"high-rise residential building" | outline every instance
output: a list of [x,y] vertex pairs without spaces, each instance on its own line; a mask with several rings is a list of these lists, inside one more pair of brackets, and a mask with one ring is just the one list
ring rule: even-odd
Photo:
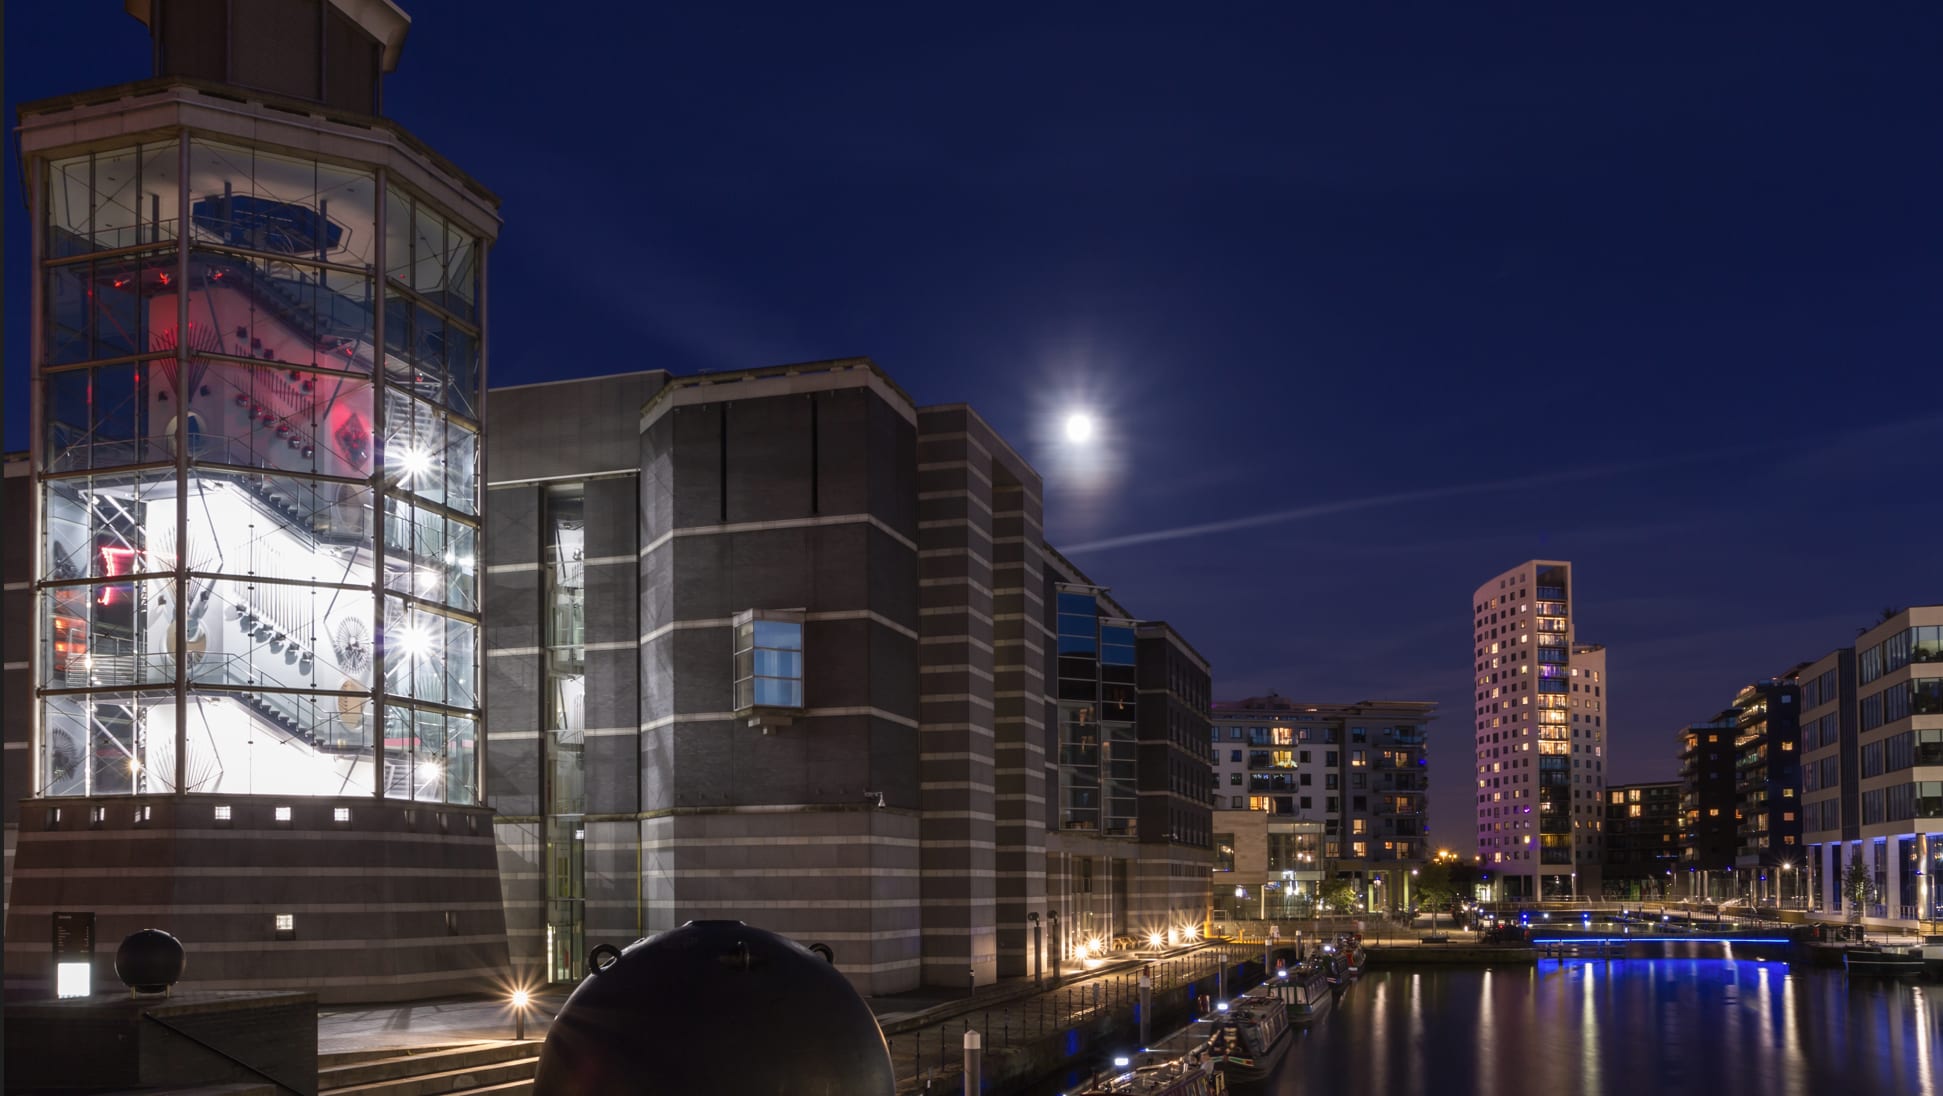
[[588,949],[703,918],[737,918],[835,949],[838,967],[869,993],[1026,975],[1051,963],[1032,951],[1034,917],[1049,949],[1198,922],[1205,911],[1212,829],[1206,802],[1208,663],[1164,623],[1143,621],[1043,540],[1040,475],[967,405],[920,406],[868,359],[844,360],[685,377],[658,371],[533,385],[494,394],[487,560],[488,772],[514,962],[554,981],[580,976]]
[[[1322,878],[1345,878],[1383,909],[1407,903],[1410,874],[1427,860],[1428,723],[1436,717],[1434,702],[1368,700],[1353,704],[1308,704],[1272,694],[1215,704],[1210,733],[1216,771],[1211,803],[1220,811],[1255,811],[1281,819],[1311,820],[1321,823]],[[1222,832],[1234,834],[1238,827],[1230,820]]]
[[[1916,931],[1943,919],[1943,837],[1943,604],[1895,611],[1857,637],[1853,648],[1840,649],[1800,670],[1805,814],[1803,840],[1806,850],[1808,901],[1814,916],[1833,921],[1858,917],[1870,925]],[[1848,883],[1852,872],[1863,885],[1865,899],[1857,912]]]
[[1738,834],[1735,743],[1738,732],[1738,712],[1730,707],[1707,721],[1690,724],[1678,733],[1680,752],[1681,871],[1686,879],[1676,879],[1676,892],[1687,897],[1719,899],[1731,896]]
[[1626,900],[1643,900],[1669,897],[1685,881],[1680,871],[1682,819],[1681,810],[1682,784],[1678,781],[1609,785],[1606,791],[1604,896]]
[[[1735,698],[1736,894],[1761,905],[1775,905],[1783,901],[1784,874],[1792,873],[1803,862],[1800,730],[1800,688],[1792,671],[1786,676],[1745,686]],[[1788,898],[1800,893],[1791,889]]]
[[[32,636],[30,718],[7,721],[10,821],[18,820],[5,958],[10,992],[47,987],[54,911],[93,913],[99,941],[158,925],[191,942],[186,979],[203,988],[312,989],[325,998],[414,997],[476,989],[505,977],[507,957],[489,814],[480,797],[479,426],[486,351],[486,255],[500,225],[496,197],[380,113],[383,76],[396,66],[410,20],[390,2],[131,3],[154,40],[151,79],[21,106],[17,136],[31,225],[34,527],[31,612],[7,620]],[[111,946],[96,954],[96,983],[109,982]]]
[[1604,788],[1603,749],[1611,716],[1604,646],[1576,642],[1575,592],[1570,562],[1532,560],[1508,570],[1479,586],[1473,597],[1477,852],[1505,897],[1560,897],[1600,893]]

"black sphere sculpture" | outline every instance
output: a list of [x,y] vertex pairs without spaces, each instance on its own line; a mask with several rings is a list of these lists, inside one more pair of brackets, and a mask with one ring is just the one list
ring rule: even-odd
[[177,938],[164,931],[152,928],[138,931],[127,936],[118,947],[115,958],[115,972],[133,993],[165,994],[181,976],[185,963],[184,948]]
[[895,1077],[883,1034],[868,1006],[844,976],[824,958],[781,936],[735,921],[696,921],[636,942],[617,954],[607,947],[597,949],[593,972],[577,987],[552,1022],[542,1050],[533,1092],[537,1096],[683,1096],[694,1093],[731,1093],[749,1096],[893,1096]]

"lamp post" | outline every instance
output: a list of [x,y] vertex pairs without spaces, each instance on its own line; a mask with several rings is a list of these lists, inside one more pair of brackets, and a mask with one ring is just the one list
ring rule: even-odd
[[1043,944],[1040,917],[1037,912],[1028,912],[1028,918],[1032,942],[1033,964],[1033,974],[1035,985],[1043,985]]
[[1060,918],[1058,910],[1054,909],[1047,912],[1050,924],[1050,937],[1053,942],[1053,946],[1050,952],[1052,981],[1056,985],[1060,979],[1061,953],[1064,947],[1064,942],[1060,930]]
[[516,1028],[515,1041],[524,1041],[525,1035],[526,1013],[530,1004],[530,996],[528,991],[524,989],[517,989],[511,995],[510,1003],[515,1015]]

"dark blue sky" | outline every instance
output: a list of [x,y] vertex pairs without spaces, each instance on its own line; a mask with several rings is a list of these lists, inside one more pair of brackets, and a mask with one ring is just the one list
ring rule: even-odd
[[[1072,553],[1137,614],[1173,620],[1216,665],[1217,695],[1434,698],[1445,706],[1433,816],[1439,840],[1469,848],[1470,593],[1485,577],[1536,554],[1578,564],[1581,639],[1609,644],[1616,780],[1671,775],[1671,731],[1724,705],[1738,686],[1848,641],[1884,605],[1943,601],[1943,379],[1936,349],[1943,324],[1943,12],[1931,5],[1719,4],[1675,5],[1284,5],[774,6],[418,1],[401,68],[387,83],[387,112],[502,194],[507,228],[492,258],[492,367],[495,384],[662,366],[682,373],[867,353],[923,402],[970,401],[1048,474],[1047,535],[1064,546],[1208,524],[1199,534]],[[9,104],[147,75],[147,35],[113,0],[8,5],[6,88]],[[25,444],[26,243],[14,157],[7,158],[7,445]],[[1087,474],[1062,459],[1045,424],[1078,403],[1102,415],[1113,463]]]

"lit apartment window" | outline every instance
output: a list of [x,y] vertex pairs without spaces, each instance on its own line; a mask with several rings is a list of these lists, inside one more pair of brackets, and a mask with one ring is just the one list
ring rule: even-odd
[[348,807],[335,807],[333,810],[333,821],[337,823],[348,823],[351,819],[351,809]]
[[214,820],[220,822],[226,822],[231,820],[231,806],[226,804],[220,804],[213,807]]
[[293,940],[295,935],[294,928],[294,913],[280,913],[274,915],[273,923],[274,935],[277,940]]
[[274,821],[281,823],[289,823],[292,819],[292,808],[288,806],[279,806],[274,808]]
[[737,712],[757,708],[784,708],[799,709],[803,707],[803,624],[801,612],[750,610],[737,615],[734,630],[734,701]]

